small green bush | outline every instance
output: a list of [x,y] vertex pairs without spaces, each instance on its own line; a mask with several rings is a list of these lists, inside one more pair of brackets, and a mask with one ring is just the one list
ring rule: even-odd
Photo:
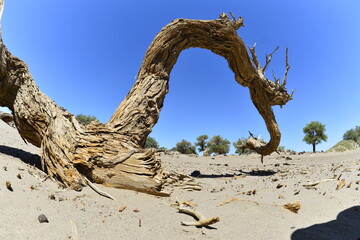
[[185,140],[181,140],[183,141],[177,143],[175,148],[172,149],[172,151],[178,151],[179,153],[186,154],[197,154],[195,146],[194,146],[189,142]]
[[360,144],[360,126],[357,126],[345,132],[343,136],[343,140],[353,140],[359,144]]
[[355,140],[349,139],[351,140],[343,140],[334,145],[333,147],[329,149],[329,151],[334,152],[342,152],[355,149],[360,146],[359,145],[359,144],[354,141]]
[[159,149],[159,145],[157,141],[156,142],[155,138],[148,136],[146,140],[145,147],[146,148],[152,148]]
[[207,143],[208,135],[202,135],[198,137],[197,138],[197,143],[196,141],[195,146],[198,146],[198,151],[200,152],[204,152],[207,147]]
[[76,115],[76,117],[77,121],[85,125],[87,125],[94,121],[98,123],[100,123],[100,122],[95,116],[80,114],[78,115]]
[[215,135],[217,136],[212,137],[210,141],[208,143],[209,152],[211,153],[215,153],[216,155],[223,154],[227,154],[230,150],[230,141],[226,140],[228,139],[224,139],[219,135]]

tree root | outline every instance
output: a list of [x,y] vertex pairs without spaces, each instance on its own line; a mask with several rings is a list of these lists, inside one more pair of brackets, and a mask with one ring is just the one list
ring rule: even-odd
[[180,208],[178,208],[179,213],[184,213],[192,216],[197,219],[199,220],[195,222],[191,222],[183,221],[180,223],[185,226],[190,226],[203,227],[208,226],[215,223],[220,221],[220,218],[218,217],[214,217],[206,219],[201,213],[196,211],[192,209]]

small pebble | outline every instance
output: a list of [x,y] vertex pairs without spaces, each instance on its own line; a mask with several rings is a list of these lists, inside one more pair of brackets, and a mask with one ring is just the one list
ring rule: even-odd
[[10,181],[6,181],[6,186],[8,190],[13,191],[13,189],[11,185]]
[[44,214],[40,214],[38,217],[38,219],[40,223],[45,223],[43,222],[49,223],[49,222],[47,218]]
[[123,212],[126,208],[126,207],[127,206],[123,205],[119,207],[119,212]]
[[51,200],[55,200],[55,196],[52,192],[49,196],[49,197]]

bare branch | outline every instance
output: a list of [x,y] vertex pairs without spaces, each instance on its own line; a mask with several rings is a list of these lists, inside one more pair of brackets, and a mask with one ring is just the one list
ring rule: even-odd
[[233,13],[231,12],[229,12],[231,16],[232,17],[234,22],[238,21],[237,20]]
[[261,66],[259,62],[255,51],[256,44],[256,42],[252,48],[249,48],[250,52],[252,56],[252,58],[251,59],[257,69],[257,70],[261,70]]
[[233,27],[237,30],[241,27],[245,27],[244,23],[244,19],[242,17],[238,17],[240,18],[233,23]]
[[282,86],[285,86],[286,85],[287,75],[290,68],[289,64],[288,63],[288,46],[286,49],[286,67],[285,74],[284,74]]
[[258,139],[252,134],[254,133],[252,133],[249,131],[248,130],[250,137],[252,137],[256,140]]
[[182,221],[181,224],[187,226],[205,227],[220,221],[220,219],[219,217],[215,217],[206,219],[201,213],[192,209],[180,208],[178,208],[179,213],[184,213],[193,216],[193,217],[198,219],[198,221],[194,222],[188,222]]
[[[237,31],[239,28],[244,26],[244,19],[241,17],[240,16],[238,20],[232,12],[229,12],[232,18],[232,22],[233,26]],[[226,16],[229,20],[229,17],[224,13],[222,14],[226,15]],[[222,17],[224,16],[220,15],[221,18],[224,18]]]
[[4,5],[5,1],[4,0],[0,0],[0,39],[2,36],[2,17],[4,9]]
[[229,19],[229,18],[226,13],[221,13],[219,16],[220,19]]
[[291,91],[293,92],[290,94],[290,95],[291,100],[294,94],[295,90],[295,89]]
[[279,81],[279,80],[276,76],[273,70],[272,74],[274,79],[275,84],[276,83],[280,82]]
[[262,69],[263,74],[266,70],[268,66],[272,59],[272,55],[279,49],[278,45],[275,50],[271,53],[270,54],[266,54],[266,61],[265,65]]

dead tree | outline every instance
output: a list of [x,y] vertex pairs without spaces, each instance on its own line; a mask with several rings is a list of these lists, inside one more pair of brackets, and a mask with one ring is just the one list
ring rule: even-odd
[[116,110],[107,124],[93,124],[83,128],[71,113],[57,105],[47,96],[38,89],[25,63],[10,53],[1,40],[0,49],[0,106],[6,106],[12,111],[17,129],[24,140],[40,148],[42,166],[49,176],[66,186],[78,190],[86,185],[85,176],[93,182],[113,187],[124,188],[156,194],[164,194],[164,187],[182,178],[182,174],[168,174],[162,167],[155,150],[143,149],[144,143],[152,128],[157,123],[167,91],[170,73],[181,51],[193,47],[205,48],[227,59],[230,68],[234,73],[235,80],[241,85],[250,89],[252,100],[265,122],[271,138],[267,144],[259,144],[251,138],[247,145],[262,155],[266,155],[276,150],[280,140],[280,133],[272,109],[273,105],[285,105],[292,97],[285,89],[285,81],[281,84],[266,79],[254,53],[252,63],[242,39],[235,32],[244,24],[242,18],[232,20],[225,14],[221,14],[219,19],[209,21],[181,19],[174,20],[160,31],[147,50],[137,77],[135,84]]

